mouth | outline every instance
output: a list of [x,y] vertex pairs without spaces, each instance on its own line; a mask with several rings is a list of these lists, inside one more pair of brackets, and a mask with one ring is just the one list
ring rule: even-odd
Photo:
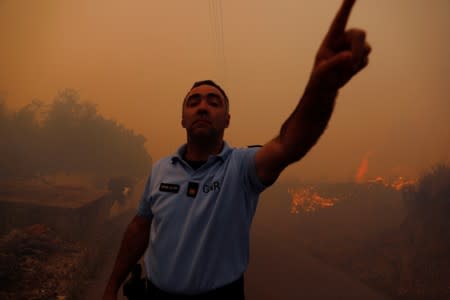
[[200,124],[205,124],[209,125],[213,124],[208,120],[204,119],[200,119],[195,121],[194,121],[193,125]]

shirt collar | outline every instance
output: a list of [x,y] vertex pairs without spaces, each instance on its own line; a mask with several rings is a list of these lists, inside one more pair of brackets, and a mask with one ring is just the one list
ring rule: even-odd
[[[183,156],[184,152],[185,153],[187,146],[187,144],[183,144],[183,145],[179,147],[177,151],[171,156],[172,163],[174,163],[177,161],[184,161]],[[231,149],[227,143],[227,142],[224,141],[224,144],[222,149],[221,152],[216,155],[210,155],[210,157],[215,157],[223,161],[225,161],[226,158],[232,149]]]

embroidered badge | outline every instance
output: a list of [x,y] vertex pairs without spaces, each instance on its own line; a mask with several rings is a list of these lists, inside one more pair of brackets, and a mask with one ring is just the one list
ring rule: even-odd
[[180,188],[180,186],[176,184],[165,183],[161,183],[159,189],[159,190],[163,192],[178,193]]
[[190,182],[188,183],[187,196],[190,197],[195,198],[198,192],[199,186],[200,185],[196,182]]

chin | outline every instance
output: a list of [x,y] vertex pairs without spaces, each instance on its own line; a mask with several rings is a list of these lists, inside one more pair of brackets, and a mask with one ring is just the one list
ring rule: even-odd
[[192,140],[208,140],[215,139],[218,137],[218,133],[214,130],[209,129],[205,128],[201,128],[203,129],[196,129],[189,132],[189,135]]

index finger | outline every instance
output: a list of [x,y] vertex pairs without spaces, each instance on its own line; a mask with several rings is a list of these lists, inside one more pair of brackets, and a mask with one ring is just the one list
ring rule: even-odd
[[341,34],[345,32],[345,30],[351,11],[356,0],[344,0],[331,25],[327,34],[326,40],[332,39],[336,37],[339,37]]

